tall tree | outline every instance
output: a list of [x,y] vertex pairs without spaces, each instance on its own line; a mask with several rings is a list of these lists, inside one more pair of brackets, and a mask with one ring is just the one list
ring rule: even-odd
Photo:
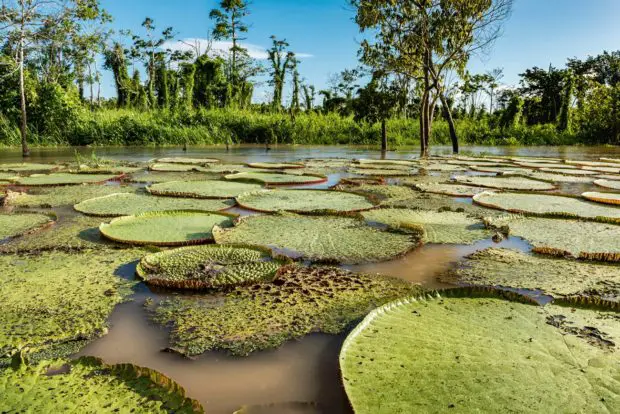
[[268,51],[268,59],[271,65],[271,69],[270,73],[271,77],[270,83],[273,87],[273,98],[272,103],[273,109],[279,111],[282,106],[283,89],[285,84],[286,73],[291,69],[295,56],[293,52],[286,50],[291,45],[285,40],[279,40],[273,34],[271,37],[272,42],[272,46]]

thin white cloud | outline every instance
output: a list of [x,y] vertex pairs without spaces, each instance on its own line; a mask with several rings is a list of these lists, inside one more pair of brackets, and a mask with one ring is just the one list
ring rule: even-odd
[[[219,56],[226,56],[232,46],[232,41],[212,41],[208,39],[200,38],[187,38],[182,40],[166,42],[163,46],[164,49],[178,50],[183,51],[193,51],[202,54],[208,51],[210,55]],[[240,46],[247,49],[249,56],[255,59],[262,60],[266,60],[268,56],[267,50],[261,46],[249,43],[241,42]],[[312,54],[295,52],[297,58],[313,58]]]

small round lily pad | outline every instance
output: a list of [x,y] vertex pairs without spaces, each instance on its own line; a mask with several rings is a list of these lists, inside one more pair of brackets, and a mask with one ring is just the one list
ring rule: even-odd
[[330,190],[263,190],[254,192],[246,193],[236,197],[237,204],[242,207],[247,209],[264,212],[286,211],[302,213],[311,212],[350,212],[367,210],[373,208],[375,205],[362,195],[346,192]]
[[19,236],[53,223],[52,217],[43,214],[29,213],[15,213],[13,214],[0,214],[0,241],[7,238]]
[[541,191],[552,190],[556,188],[555,186],[549,183],[521,177],[515,177],[511,176],[505,177],[469,176],[456,176],[452,179],[458,183],[490,188],[510,190],[518,190]]
[[151,194],[170,197],[184,197],[214,199],[222,199],[233,198],[244,193],[258,190],[263,187],[258,184],[233,182],[218,180],[205,180],[201,181],[192,181],[188,182],[182,181],[176,181],[154,184],[146,188]]
[[51,174],[36,174],[25,177],[20,177],[15,180],[15,184],[26,186],[53,186],[74,185],[87,184],[104,183],[104,182],[121,178],[118,174],[84,174],[62,173],[55,173]]
[[588,200],[606,204],[611,204],[620,205],[620,194],[614,193],[590,192],[584,192],[581,196]]
[[327,181],[327,177],[316,175],[298,175],[279,173],[249,172],[243,172],[235,174],[226,175],[224,179],[236,181],[246,181],[263,183],[269,185],[288,185],[311,184],[321,183]]

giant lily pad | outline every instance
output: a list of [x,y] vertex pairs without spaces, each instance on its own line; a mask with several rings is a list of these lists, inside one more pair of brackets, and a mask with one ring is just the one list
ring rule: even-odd
[[226,180],[245,181],[263,183],[269,185],[285,185],[308,184],[312,184],[321,183],[327,181],[327,177],[316,175],[298,175],[279,173],[249,172],[242,172],[237,174],[225,175]]
[[356,162],[362,165],[373,165],[386,166],[393,165],[402,166],[413,167],[417,166],[417,162],[411,160],[389,159],[358,159]]
[[620,205],[620,194],[614,193],[590,192],[582,193],[582,197],[588,200],[606,204],[613,204]]
[[558,168],[542,168],[539,170],[549,173],[561,174],[581,176],[586,176],[595,175],[598,173],[597,172],[578,169]]
[[238,288],[221,300],[215,301],[211,298],[175,298],[161,303],[154,311],[154,319],[166,326],[172,326],[171,340],[175,350],[187,355],[197,355],[210,350],[223,349],[237,355],[245,355],[259,350],[278,347],[287,340],[298,338],[313,332],[340,333],[352,322],[362,317],[374,307],[399,297],[421,291],[419,286],[396,279],[375,275],[356,274],[339,268],[287,266],[281,269],[273,282]]
[[0,241],[10,237],[14,237],[36,230],[52,223],[54,221],[49,216],[42,214],[18,213],[14,214],[0,214]]
[[532,215],[557,217],[582,218],[599,221],[620,222],[620,208],[609,206],[605,206],[571,197],[535,194],[507,193],[486,192],[475,195],[473,198],[474,202],[486,207],[499,209],[515,213],[522,213]]
[[14,173],[6,173],[0,172],[0,183],[3,184],[8,184],[12,181],[17,178]]
[[513,190],[520,190],[539,191],[552,190],[556,188],[555,186],[549,183],[521,177],[515,177],[511,176],[505,177],[469,176],[455,176],[454,179],[458,183],[498,189]]
[[323,211],[324,212],[348,212],[368,210],[375,206],[364,196],[357,194],[339,191],[327,190],[263,190],[254,192],[242,194],[236,198],[237,203],[242,207],[248,209],[265,212],[286,211],[302,213]]
[[349,173],[359,175],[379,177],[392,177],[409,176],[414,175],[418,173],[418,169],[400,168],[384,168],[388,166],[381,166],[381,168],[375,168],[368,165],[360,166],[356,168],[350,168],[348,171]]
[[[356,414],[384,414],[418,412],[506,412],[515,410],[525,412],[616,412],[620,410],[620,383],[616,380],[620,375],[620,354],[614,346],[620,339],[620,323],[616,313],[548,306],[543,307],[488,297],[438,297],[400,300],[377,309],[367,316],[347,338],[341,350],[340,365],[346,392]],[[444,296],[461,294],[447,291]]]
[[247,244],[274,248],[294,257],[317,261],[326,261],[348,263],[356,263],[386,260],[405,253],[417,245],[418,239],[413,235],[398,234],[379,230],[366,225],[360,220],[349,218],[321,216],[317,217],[301,216],[289,213],[272,216],[254,216],[241,218],[232,229],[214,230],[217,244]]
[[580,176],[548,173],[537,171],[530,172],[532,173],[522,174],[528,177],[536,180],[549,182],[556,183],[589,183],[593,182],[594,178],[587,176]]
[[243,193],[257,190],[263,187],[257,184],[241,183],[213,180],[206,181],[190,181],[192,182],[176,181],[168,182],[151,185],[146,189],[152,194],[157,195],[183,197],[206,198],[220,199],[233,198]]
[[[201,405],[196,401],[185,397],[185,391],[181,386],[159,372],[130,364],[108,365],[99,359],[91,357],[83,357],[75,361],[67,361],[43,362],[34,366],[25,366],[9,369],[0,373],[0,389],[4,390],[0,401],[0,411],[4,412],[69,413],[92,413],[115,412],[143,414],[157,413],[161,414],[176,413],[204,413]],[[65,368],[53,373],[58,367]]]
[[594,184],[598,186],[614,190],[619,190],[620,192],[620,180],[599,179],[594,181]]
[[55,170],[60,168],[60,165],[52,164],[25,163],[13,163],[11,164],[0,164],[0,171],[7,172],[19,172],[24,173],[41,172],[45,172]]
[[20,177],[14,181],[16,184],[26,186],[58,186],[69,185],[90,184],[103,183],[110,180],[118,179],[120,175],[108,174],[83,174],[61,173],[55,173],[53,174],[36,174],[26,177]]
[[202,158],[180,157],[170,157],[166,158],[161,158],[157,160],[158,163],[169,164],[198,164],[198,165],[214,163],[219,163],[220,161],[219,159],[211,158]]
[[256,162],[252,163],[247,163],[248,167],[252,168],[265,169],[295,169],[304,168],[304,165],[300,163],[273,162],[272,162]]
[[76,210],[85,214],[95,216],[106,216],[113,217],[131,215],[154,211],[191,210],[214,211],[223,210],[231,207],[235,204],[233,200],[200,200],[183,198],[159,197],[148,195],[131,194],[119,193],[86,200],[74,206]]
[[190,171],[199,172],[203,172],[208,171],[208,167],[203,167],[199,165],[189,164],[167,163],[156,163],[149,166],[149,170],[153,171],[162,172],[192,172]]
[[29,207],[56,207],[66,205],[73,205],[82,201],[97,197],[118,193],[134,193],[138,190],[135,187],[99,185],[94,184],[90,185],[84,185],[68,186],[49,188],[40,188],[32,189],[27,192],[18,192],[8,191],[5,203],[10,206]]
[[586,170],[601,173],[620,174],[620,166],[615,166],[617,167],[583,167],[585,171]]
[[444,212],[406,209],[378,209],[361,213],[367,221],[381,223],[397,229],[417,229],[421,228],[425,231],[423,241],[431,243],[441,243],[470,244],[483,239],[491,237],[491,233],[486,230],[482,221],[464,213],[445,211]]
[[241,247],[214,245],[184,247],[156,253],[145,256],[141,261],[137,269],[138,275],[148,283],[152,285],[186,289],[213,289],[272,280],[282,263],[268,259],[272,256],[261,250]]
[[102,223],[99,228],[103,236],[111,240],[126,244],[141,245],[176,246],[181,245],[202,244],[213,240],[212,230],[215,225],[228,226],[232,224],[232,215],[221,213],[186,211],[170,211],[166,212],[151,212],[117,218],[112,220],[109,224]]
[[140,183],[158,183],[174,181],[203,181],[209,179],[220,178],[218,173],[213,174],[196,172],[168,172],[146,171],[145,172],[133,174],[128,177],[128,181]]
[[413,186],[420,191],[432,193],[448,195],[456,197],[473,197],[474,195],[487,190],[481,187],[474,187],[466,185],[445,184],[437,183],[422,183],[420,184],[414,184]]

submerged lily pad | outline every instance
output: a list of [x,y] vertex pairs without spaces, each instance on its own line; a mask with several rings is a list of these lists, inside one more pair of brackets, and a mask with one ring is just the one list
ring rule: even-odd
[[220,161],[219,159],[211,158],[202,158],[180,157],[169,157],[165,158],[161,158],[157,160],[158,163],[167,164],[199,164],[219,163]]
[[265,169],[295,169],[304,168],[304,165],[300,163],[296,163],[274,162],[255,162],[253,163],[247,163],[248,167],[252,168]]
[[328,190],[263,190],[243,194],[235,198],[240,207],[252,210],[265,212],[286,211],[302,213],[309,212],[350,212],[367,210],[373,208],[374,204],[370,202],[367,198],[361,195],[347,192]]
[[[0,373],[0,389],[4,390],[0,401],[0,411],[4,412],[69,413],[101,413],[106,412],[139,413],[204,413],[201,405],[196,401],[185,397],[185,390],[172,380],[157,371],[129,364],[107,365],[101,359],[90,357],[83,357],[74,361],[63,361],[43,362],[35,366],[26,366],[9,369]],[[50,370],[59,372],[50,374]]]
[[498,189],[513,190],[518,190],[541,191],[552,190],[556,188],[555,186],[549,183],[521,177],[516,177],[512,176],[504,177],[472,176],[455,176],[454,180],[459,183]]
[[594,184],[598,186],[614,190],[619,190],[620,192],[620,180],[599,179],[594,181]]
[[270,247],[297,258],[303,258],[309,260],[348,263],[348,264],[386,260],[405,253],[418,244],[417,236],[382,231],[368,226],[360,219],[324,216],[312,217],[286,213],[281,215],[244,217],[237,222],[233,228],[214,231],[216,242],[220,244],[245,244]]
[[527,254],[514,250],[490,248],[473,254],[467,257],[455,271],[441,278],[445,282],[456,282],[471,285],[498,286],[541,291],[546,294],[554,296],[572,296],[576,295],[602,298],[606,300],[620,301],[620,267],[612,265],[537,256]]
[[473,197],[474,202],[486,207],[503,210],[514,213],[522,213],[532,215],[556,217],[581,218],[599,221],[607,221],[620,223],[620,208],[609,206],[605,206],[571,197],[536,194],[483,192]]
[[19,177],[15,182],[16,184],[26,186],[58,186],[69,185],[92,184],[102,183],[119,178],[119,175],[111,174],[83,174],[61,173],[56,173],[52,174],[36,174],[25,177]]
[[307,175],[297,175],[281,173],[247,172],[243,172],[235,174],[227,175],[226,174],[225,179],[230,180],[256,182],[263,183],[269,185],[284,185],[307,184],[312,184],[321,183],[327,181],[327,177],[323,176]]
[[422,183],[420,184],[414,184],[413,186],[420,191],[453,196],[456,197],[473,197],[474,195],[487,190],[481,187],[474,187],[466,185],[447,184],[435,183]]
[[129,194],[112,194],[105,196],[86,200],[74,206],[75,210],[88,215],[114,217],[131,215],[154,211],[189,210],[216,211],[226,209],[235,205],[234,200],[201,200],[181,198],[165,197],[158,197],[149,195]]
[[582,197],[588,200],[606,204],[613,204],[620,205],[620,194],[613,193],[591,192],[582,193]]
[[190,181],[192,182],[176,181],[168,182],[151,185],[146,189],[152,194],[166,196],[222,199],[233,198],[243,193],[258,190],[262,188],[260,184],[240,183],[215,180],[207,180],[205,181]]
[[82,201],[97,197],[118,193],[134,193],[139,190],[134,187],[100,185],[93,184],[87,185],[66,186],[50,188],[38,188],[23,192],[8,191],[5,203],[10,206],[27,207],[42,207],[46,208],[77,204]]
[[169,211],[167,212],[150,212],[113,219],[109,224],[104,223],[100,225],[99,229],[104,237],[117,242],[136,245],[177,246],[181,245],[200,244],[213,241],[212,229],[216,225],[224,227],[231,225],[234,216],[222,213],[187,211]]
[[175,298],[162,302],[154,311],[154,319],[163,325],[172,326],[171,341],[175,349],[185,355],[198,355],[210,350],[224,349],[235,355],[246,355],[256,351],[278,347],[286,341],[304,336],[313,332],[340,333],[352,322],[362,317],[374,307],[404,295],[420,293],[419,286],[400,280],[377,275],[367,275],[350,272],[339,268],[286,266],[280,270],[273,282],[238,288],[221,300],[215,301],[209,298]]
[[367,221],[381,223],[397,229],[424,229],[423,241],[430,243],[441,243],[470,244],[480,240],[488,238],[492,235],[485,227],[482,221],[463,213],[447,211],[443,212],[405,209],[388,209],[384,208],[361,213]]
[[256,283],[273,279],[281,263],[276,261],[270,260],[271,256],[263,250],[241,247],[214,245],[184,247],[147,255],[143,257],[137,269],[138,275],[149,284],[164,287],[187,289],[206,289],[221,288],[244,284]]
[[61,168],[61,165],[53,164],[24,163],[23,163],[14,163],[10,164],[0,164],[0,171],[5,172],[20,172],[27,173],[49,171],[56,170]]
[[19,213],[14,214],[0,214],[0,241],[7,238],[14,237],[39,229],[54,222],[51,217],[43,214]]
[[[346,339],[340,354],[340,366],[346,391],[355,412],[359,414],[385,414],[417,412],[506,412],[514,410],[525,412],[616,412],[620,410],[620,383],[616,380],[620,374],[620,354],[614,345],[620,338],[620,322],[616,313],[517,303],[492,297],[438,297],[434,298],[412,298],[388,304],[372,312]],[[447,292],[441,295],[457,295],[461,292]]]

